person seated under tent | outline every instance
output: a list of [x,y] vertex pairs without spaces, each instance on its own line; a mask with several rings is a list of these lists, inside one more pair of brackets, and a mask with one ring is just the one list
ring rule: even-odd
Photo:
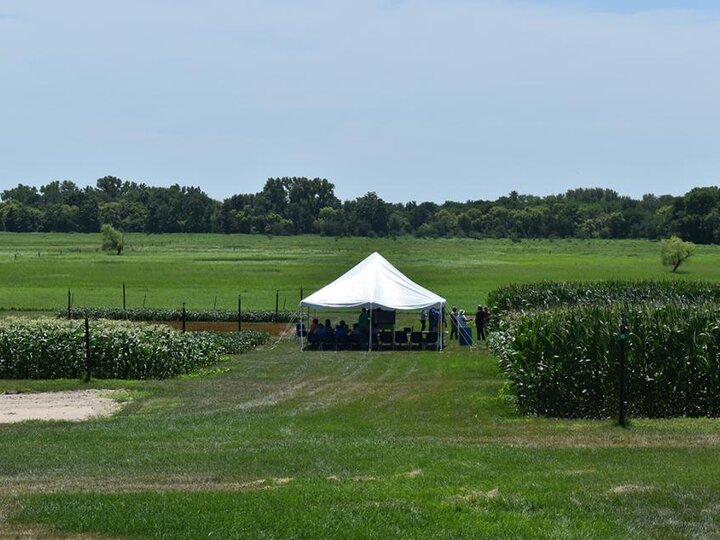
[[335,328],[334,333],[336,337],[344,337],[349,335],[349,329],[345,321],[341,320]]
[[312,334],[316,331],[319,325],[319,320],[316,318],[314,318],[309,328],[309,333]]

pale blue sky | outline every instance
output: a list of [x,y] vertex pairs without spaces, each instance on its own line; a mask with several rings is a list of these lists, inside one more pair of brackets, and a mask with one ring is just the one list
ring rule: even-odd
[[216,198],[259,190],[268,177],[292,175],[329,178],[340,198],[352,198],[372,190],[388,201],[493,199],[512,190],[543,195],[581,186],[605,186],[636,197],[648,192],[680,194],[697,185],[720,184],[720,9],[710,1],[580,1],[384,0],[374,1],[178,0],[67,1],[0,0],[0,190],[21,182],[36,185],[69,178],[84,186],[107,174],[155,185],[197,185]]

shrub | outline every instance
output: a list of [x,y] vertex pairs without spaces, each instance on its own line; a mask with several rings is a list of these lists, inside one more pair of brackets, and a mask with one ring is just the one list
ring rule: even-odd
[[[76,319],[84,318],[86,314],[93,319],[125,320],[154,322],[161,321],[182,321],[182,309],[172,308],[131,308],[126,310],[114,307],[96,307],[92,308],[71,308],[71,318]],[[210,310],[186,309],[186,321],[231,322],[237,322],[237,311],[229,310]],[[277,314],[273,311],[242,311],[242,322],[291,322],[295,316],[294,312],[280,310]],[[56,311],[57,318],[67,318],[67,310]]]
[[630,332],[627,348],[627,406],[629,415],[649,417],[693,416],[720,416],[720,309],[717,304],[692,304],[688,303],[646,304],[583,305],[550,311],[538,311],[507,317],[490,339],[491,350],[500,358],[500,367],[508,377],[520,409],[526,413],[559,417],[602,418],[614,415],[617,407],[617,333],[621,315],[626,316]]
[[[268,337],[261,332],[239,333],[230,338],[220,338],[211,333],[180,333],[163,326],[116,321],[92,321],[90,325],[92,374],[96,378],[129,378],[134,379],[165,378],[192,371],[218,362],[225,352],[243,352],[263,342]],[[85,371],[84,323],[77,321],[64,321],[52,319],[6,319],[0,322],[0,378],[21,378],[36,379],[75,378],[83,375]]]

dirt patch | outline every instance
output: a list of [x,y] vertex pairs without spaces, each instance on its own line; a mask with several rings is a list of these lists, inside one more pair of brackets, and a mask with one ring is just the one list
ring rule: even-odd
[[[39,493],[45,494],[66,492],[83,493],[132,493],[155,492],[239,492],[277,489],[294,481],[292,477],[268,478],[240,481],[225,481],[208,477],[181,476],[177,477],[140,479],[136,478],[103,478],[91,477],[35,480],[20,477],[14,478],[0,477],[0,496],[15,496]],[[2,515],[0,506],[0,519]],[[0,539],[4,538],[0,533]]]
[[620,485],[612,487],[608,491],[609,494],[618,495],[632,494],[639,493],[645,493],[653,491],[656,489],[652,486],[629,484],[624,485]]
[[[186,321],[186,331],[193,332],[209,331],[230,332],[238,331],[238,326],[237,322],[214,321]],[[290,323],[256,323],[242,322],[242,330],[246,330],[265,331],[274,336],[278,336],[290,331],[295,332],[294,324]],[[161,324],[169,326],[177,330],[182,329],[182,321],[161,321],[153,324]]]
[[485,491],[480,489],[465,489],[463,494],[456,498],[460,500],[460,501],[471,504],[476,504],[489,499],[494,499],[500,496],[499,488],[495,488],[489,491]]
[[112,394],[125,393],[121,390],[104,390],[90,389],[88,390],[8,394],[0,394],[0,424],[14,423],[29,420],[53,420],[80,421],[102,416],[108,416],[119,410],[124,404],[112,399]]
[[292,478],[287,477],[285,478],[274,478],[273,481],[276,485],[284,485],[289,483],[294,479]]

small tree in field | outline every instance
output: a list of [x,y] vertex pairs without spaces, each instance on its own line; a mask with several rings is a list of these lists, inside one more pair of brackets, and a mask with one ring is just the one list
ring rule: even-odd
[[122,233],[118,231],[108,224],[103,224],[101,228],[102,242],[102,249],[105,251],[116,251],[118,256],[122,253],[124,246],[124,237]]
[[694,253],[695,245],[691,242],[686,242],[674,234],[668,239],[661,241],[661,259],[663,265],[672,267],[673,274],[680,266],[684,262]]

